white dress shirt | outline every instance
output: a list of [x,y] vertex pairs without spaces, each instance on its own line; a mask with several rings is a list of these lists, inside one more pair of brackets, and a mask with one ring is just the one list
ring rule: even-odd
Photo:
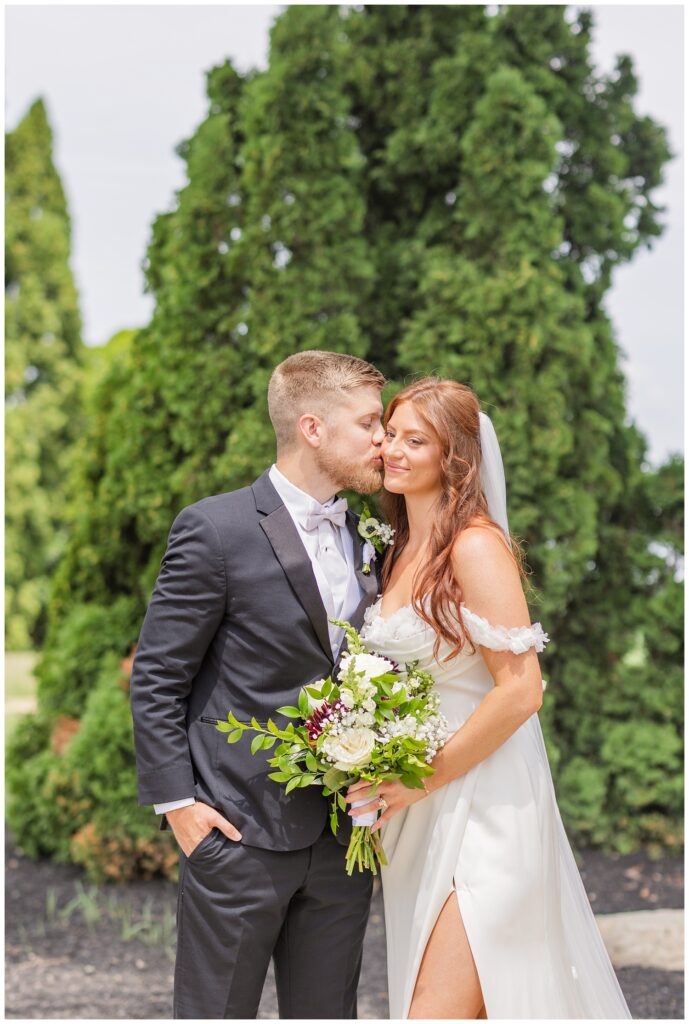
[[[355,574],[355,556],[354,543],[349,531],[346,527],[339,527],[326,519],[322,520],[315,529],[307,530],[305,525],[309,514],[331,505],[336,498],[331,498],[322,505],[318,501],[289,481],[274,463],[269,469],[269,478],[288,510],[311,562],[316,581],[328,618],[349,619],[358,605],[363,594]],[[155,812],[160,814],[195,803],[195,799],[191,797],[154,805]],[[343,631],[329,622],[328,626],[333,656],[335,661],[344,636]]]

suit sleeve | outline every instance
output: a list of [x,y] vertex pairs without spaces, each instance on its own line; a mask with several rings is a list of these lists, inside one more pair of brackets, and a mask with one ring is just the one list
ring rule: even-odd
[[189,797],[195,788],[187,736],[186,717],[188,697],[194,679],[224,615],[226,604],[226,579],[220,539],[214,524],[197,506],[188,506],[178,515],[170,531],[167,547],[141,632],[133,665],[130,687],[137,769],[139,800],[140,804],[163,803]]

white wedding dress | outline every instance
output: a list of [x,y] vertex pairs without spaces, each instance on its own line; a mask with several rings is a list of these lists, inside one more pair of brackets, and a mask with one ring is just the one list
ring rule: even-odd
[[[560,817],[538,716],[534,714],[504,743],[470,771],[394,816],[381,832],[389,866],[382,869],[387,942],[390,1018],[407,1019],[422,957],[439,914],[454,886],[463,922],[477,968],[488,1018],[619,1019],[631,1017],[599,932]],[[385,619],[379,615],[381,599],[367,611],[362,637],[368,649],[403,664],[416,660],[433,674],[451,732],[459,728],[495,684],[478,646],[474,655],[461,653],[449,662],[441,663],[449,648],[442,640],[438,661],[431,656],[436,634],[407,606]],[[462,605],[463,620],[475,644],[521,654],[532,646],[541,652],[547,639],[539,623],[512,631],[488,622]]]

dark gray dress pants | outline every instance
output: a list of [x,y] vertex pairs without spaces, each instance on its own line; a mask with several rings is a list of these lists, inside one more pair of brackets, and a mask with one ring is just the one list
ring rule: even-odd
[[335,841],[328,826],[313,845],[303,850],[279,852],[246,846],[229,840],[216,828],[186,857],[181,851],[177,914],[177,945],[173,1013],[175,1018],[229,1019],[256,1018],[270,959],[274,957],[280,1019],[356,1019],[356,994],[372,887],[371,872],[345,874],[345,848]]

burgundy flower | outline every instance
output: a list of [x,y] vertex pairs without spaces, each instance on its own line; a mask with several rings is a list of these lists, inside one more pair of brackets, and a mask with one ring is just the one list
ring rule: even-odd
[[309,741],[314,746],[316,741],[326,726],[332,719],[334,712],[342,710],[347,710],[344,704],[338,699],[332,704],[326,701],[319,707],[315,708],[309,718],[304,721],[307,728]]

